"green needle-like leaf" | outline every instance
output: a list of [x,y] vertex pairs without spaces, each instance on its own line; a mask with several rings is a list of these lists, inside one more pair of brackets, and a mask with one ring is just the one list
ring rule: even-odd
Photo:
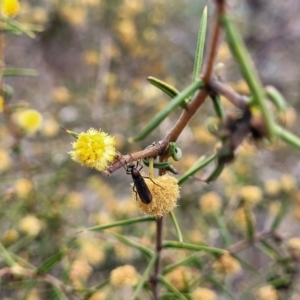
[[206,33],[207,23],[207,4],[204,8],[201,19],[200,26],[198,34],[197,46],[196,50],[194,66],[193,75],[193,83],[199,76],[202,64],[204,50]]
[[163,245],[164,248],[180,248],[190,250],[200,251],[204,251],[213,255],[221,255],[227,252],[226,251],[226,250],[218,248],[206,246],[204,245],[198,245],[185,243],[181,243],[172,241],[165,241]]
[[11,267],[12,266],[16,264],[16,263],[13,258],[12,258],[10,254],[5,248],[1,242],[0,244],[0,255],[6,264]]
[[178,184],[181,185],[191,176],[192,176],[200,170],[207,166],[210,163],[215,159],[216,155],[217,154],[214,154],[204,160],[202,157],[191,167],[178,179]]
[[275,231],[280,224],[280,223],[285,215],[286,212],[289,206],[290,203],[291,202],[286,199],[285,199],[281,202],[281,206],[280,209],[275,218],[271,226],[270,232],[271,231]]
[[211,96],[213,102],[213,106],[217,116],[222,120],[225,120],[226,114],[225,116],[225,112],[220,99],[220,95],[218,94],[214,95]]
[[199,80],[194,81],[192,84],[179,94],[173,99],[171,101],[166,107],[155,116],[154,117],[139,134],[129,139],[130,142],[134,142],[143,140],[145,138],[157,127],[158,127],[161,122],[175,109],[182,104],[185,99],[192,95],[199,89],[203,87],[204,87],[204,83]]
[[253,97],[253,102],[249,104],[256,105],[259,107],[265,122],[266,130],[268,138],[273,138],[273,122],[271,114],[267,106],[264,98],[265,96],[265,92],[258,75],[257,71],[251,58],[241,37],[233,24],[232,20],[230,18],[226,13],[221,18],[222,23],[225,30],[229,45],[234,56],[238,63],[244,77],[252,93]]
[[1,17],[3,21],[7,23],[11,28],[26,34],[30,37],[33,38],[35,37],[35,33],[32,30],[18,22],[17,21],[3,15]]
[[282,95],[275,87],[271,86],[267,86],[266,89],[266,96],[270,99],[268,100],[272,101],[280,113],[286,110],[286,102],[283,96]]
[[172,98],[174,98],[180,93],[177,89],[172,86],[168,84],[163,81],[151,76],[150,75],[147,79],[151,84],[155,86],[161,90],[165,93]]
[[94,226],[92,227],[86,228],[80,231],[100,231],[106,229],[115,227],[122,226],[130,225],[135,223],[151,221],[155,221],[155,218],[150,216],[146,216],[148,217],[142,217],[131,219],[119,221],[107,224]]
[[276,124],[275,123],[274,129],[275,135],[282,140],[291,145],[299,149],[300,151],[300,138],[292,133],[286,130],[280,126]]
[[187,298],[178,290],[170,283],[164,278],[161,276],[159,279],[162,284],[170,291],[174,294],[175,297],[176,295],[176,299],[174,296],[173,299],[188,300],[188,298]]
[[163,269],[162,274],[164,275],[170,272],[176,268],[180,266],[187,265],[194,262],[194,261],[198,260],[202,253],[197,252],[173,264],[169,265]]
[[149,278],[151,272],[157,259],[157,254],[154,254],[151,259],[143,275],[139,281],[135,289],[131,299],[134,300],[137,296],[141,289]]
[[152,257],[153,256],[153,252],[146,247],[139,244],[127,238],[126,237],[116,233],[110,232],[113,236],[125,244],[126,244],[133,247],[137,249],[148,256]]
[[245,206],[244,207],[244,212],[246,217],[247,229],[247,234],[249,239],[252,240],[254,235],[255,230],[254,228],[253,221],[251,216],[251,212],[249,208]]
[[46,260],[43,264],[38,267],[37,272],[39,274],[44,274],[49,272],[55,264],[56,264],[63,259],[62,258],[66,255],[67,251],[62,251],[58,253]]
[[220,211],[214,213],[214,216],[220,230],[220,233],[222,237],[226,248],[230,246],[232,243],[232,239],[230,234],[227,228],[227,224],[226,224],[222,215],[220,212]]
[[5,68],[4,73],[3,71],[3,76],[6,77],[23,76],[38,76],[38,72],[37,71],[33,69],[29,69],[13,68]]
[[171,210],[170,215],[174,224],[175,228],[178,238],[179,242],[182,243],[183,241],[183,239],[181,231],[177,220],[175,215],[173,211],[172,212]]

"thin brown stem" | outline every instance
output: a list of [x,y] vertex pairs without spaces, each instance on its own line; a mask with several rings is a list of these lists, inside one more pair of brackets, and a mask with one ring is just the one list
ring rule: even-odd
[[161,267],[161,254],[163,246],[163,236],[164,218],[166,217],[161,217],[156,220],[156,247],[155,251],[157,255],[157,259],[155,263],[153,275],[152,275],[150,280],[152,285],[152,290],[154,297],[155,300],[157,300],[160,298],[159,293],[159,279]]
[[226,98],[235,106],[243,110],[247,105],[248,97],[241,95],[228,85],[220,81],[215,78],[213,78],[209,83],[209,88],[216,93],[222,95]]
[[266,232],[261,232],[255,235],[252,239],[248,239],[242,240],[230,246],[227,250],[231,253],[236,253],[240,251],[250,245],[250,244],[264,240],[265,238],[272,237],[278,240],[282,240],[282,236],[281,238],[276,232],[268,231],[264,231]]

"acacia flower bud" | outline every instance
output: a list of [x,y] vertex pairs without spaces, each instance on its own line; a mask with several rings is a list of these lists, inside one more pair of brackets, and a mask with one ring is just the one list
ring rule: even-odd
[[180,194],[179,193],[179,188],[177,179],[167,174],[155,178],[154,182],[148,178],[144,178],[147,185],[152,195],[152,200],[150,203],[146,204],[142,202],[139,196],[136,192],[133,192],[132,197],[136,202],[137,206],[141,212],[147,214],[155,216],[160,217],[169,212],[175,207]]
[[77,141],[73,142],[72,145],[74,150],[69,152],[73,160],[81,164],[91,168],[94,168],[99,171],[103,171],[114,158],[116,154],[115,145],[115,138],[102,131],[91,128],[87,132],[83,132],[78,135]]

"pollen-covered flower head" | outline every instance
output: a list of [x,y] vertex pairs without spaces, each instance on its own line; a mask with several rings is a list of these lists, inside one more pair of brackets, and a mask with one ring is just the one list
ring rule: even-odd
[[107,167],[109,163],[113,161],[116,154],[115,145],[115,138],[102,131],[91,128],[87,132],[83,132],[78,135],[77,141],[73,142],[72,145],[74,150],[70,152],[71,158],[75,161],[90,168],[94,168],[99,171],[103,171]]
[[141,212],[158,217],[160,217],[169,212],[175,207],[180,194],[179,193],[179,188],[177,179],[167,174],[154,179],[153,181],[148,178],[144,178],[145,182],[150,190],[152,197],[152,201],[148,204],[143,203],[140,198],[138,194],[134,191],[132,196],[138,207]]

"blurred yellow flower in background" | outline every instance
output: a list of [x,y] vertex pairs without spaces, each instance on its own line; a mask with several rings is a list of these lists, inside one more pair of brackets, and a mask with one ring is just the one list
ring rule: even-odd
[[86,260],[78,259],[73,262],[70,268],[69,278],[73,285],[77,288],[81,288],[83,287],[82,283],[89,277],[93,270]]
[[26,234],[30,235],[31,236],[37,236],[41,230],[42,229],[42,225],[41,220],[39,220],[36,216],[32,215],[27,215],[27,216],[20,220],[19,225],[20,230]]
[[255,291],[255,295],[257,300],[276,300],[278,299],[278,295],[276,289],[271,285],[266,285],[259,288]]
[[15,242],[19,237],[19,234],[17,230],[13,229],[8,229],[10,230],[5,231],[2,237],[2,241],[6,244],[11,244]]
[[1,10],[3,14],[9,17],[13,17],[18,14],[18,13],[20,9],[20,4],[18,0],[2,0],[1,6]]
[[206,215],[207,214],[211,214],[220,210],[222,202],[221,198],[220,197],[216,192],[212,191],[201,196],[199,202],[201,210],[202,213]]
[[3,172],[7,170],[11,167],[12,163],[12,159],[10,158],[9,154],[6,150],[2,149],[0,149],[0,162],[1,160],[0,168],[0,172]]
[[4,99],[1,95],[0,98],[0,112],[4,111],[3,110],[4,103]]
[[84,201],[83,195],[81,193],[75,192],[71,192],[67,195],[66,202],[66,203],[68,207],[74,209],[78,209],[82,208]]
[[100,56],[98,51],[94,50],[88,50],[83,53],[83,58],[86,64],[89,65],[98,65],[100,61]]
[[289,251],[292,256],[293,257],[299,259],[300,257],[300,238],[296,237],[292,237],[294,238],[290,238],[286,243]]
[[287,174],[283,174],[280,180],[281,188],[281,190],[287,193],[288,193],[296,189],[297,183],[296,179],[293,175]]
[[54,102],[61,103],[65,103],[69,101],[71,97],[70,91],[64,86],[57,86],[53,91],[53,98]]
[[229,253],[226,253],[222,255],[213,265],[214,270],[219,273],[225,275],[233,275],[237,274],[241,271],[241,267],[239,262]]
[[57,121],[53,118],[48,118],[43,122],[42,133],[45,137],[54,137],[58,132],[60,128],[60,127]]
[[14,187],[16,193],[18,197],[24,198],[25,197],[29,194],[32,189],[33,186],[31,181],[30,180],[25,178],[21,178],[16,181]]
[[192,292],[191,296],[191,300],[217,300],[217,296],[215,292],[212,290],[207,288],[199,287]]
[[188,285],[189,280],[191,279],[191,275],[188,268],[186,268],[181,266],[177,268],[168,273],[167,272],[166,278],[171,284],[173,286],[180,291],[182,291],[186,289]]
[[274,196],[278,194],[279,193],[281,188],[280,183],[278,180],[274,179],[267,179],[266,181],[265,179],[264,186],[265,192],[270,196]]
[[28,110],[19,111],[14,114],[13,117],[16,122],[26,133],[33,134],[38,131],[41,127],[42,123],[42,117],[40,113],[36,110],[32,109],[28,109]]
[[117,287],[128,286],[134,286],[136,285],[138,281],[140,276],[134,267],[130,265],[126,265],[118,267],[111,271],[110,276],[110,282],[113,286]]
[[87,132],[83,132],[79,134],[77,141],[72,143],[74,151],[70,151],[71,158],[75,161],[90,168],[94,168],[99,171],[103,171],[114,158],[116,154],[115,145],[115,138],[102,131],[91,128]]
[[247,185],[242,187],[241,187],[239,191],[239,195],[246,203],[247,204],[251,205],[255,205],[261,201],[263,196],[262,190],[258,187],[253,185]]

